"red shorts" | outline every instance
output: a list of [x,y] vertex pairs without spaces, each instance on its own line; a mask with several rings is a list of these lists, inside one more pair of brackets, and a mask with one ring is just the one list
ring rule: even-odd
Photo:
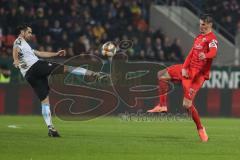
[[182,69],[182,64],[176,64],[178,65],[173,65],[167,68],[167,71],[170,76],[171,77],[173,81],[180,81],[182,84],[184,92],[184,97],[190,100],[192,100],[194,99],[196,94],[198,91],[202,86],[205,80],[204,76],[200,74],[198,69],[192,68],[188,70],[189,77],[187,80],[184,76],[183,78],[181,73]]

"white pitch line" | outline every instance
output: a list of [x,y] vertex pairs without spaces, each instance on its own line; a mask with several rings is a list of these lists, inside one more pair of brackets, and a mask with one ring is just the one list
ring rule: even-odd
[[18,128],[22,128],[21,127],[14,125],[9,125],[6,127],[10,128],[14,128],[14,129]]

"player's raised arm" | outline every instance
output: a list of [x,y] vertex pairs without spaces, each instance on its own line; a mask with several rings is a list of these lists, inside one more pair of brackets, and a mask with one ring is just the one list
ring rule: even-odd
[[199,59],[201,60],[208,59],[212,59],[216,57],[217,53],[217,41],[216,40],[212,40],[209,44],[209,51],[206,53],[201,52],[199,55]]
[[206,58],[207,58],[211,59],[216,57],[217,53],[217,40],[212,40],[209,44],[209,52],[206,53]]
[[58,56],[65,56],[66,54],[65,50],[60,50],[57,52],[50,52],[40,51],[34,50],[34,52],[38,57],[47,58]]

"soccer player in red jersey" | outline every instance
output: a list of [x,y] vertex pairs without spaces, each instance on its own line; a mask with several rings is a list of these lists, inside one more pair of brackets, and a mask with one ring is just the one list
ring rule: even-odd
[[[200,17],[200,33],[194,40],[193,46],[183,64],[179,64],[171,66],[166,69],[162,70],[158,72],[158,76],[160,88],[162,89],[161,82],[166,81],[178,81],[182,83],[184,94],[183,105],[188,111],[195,123],[200,137],[201,141],[206,142],[208,141],[208,136],[206,132],[205,128],[202,124],[198,113],[193,103],[196,94],[203,84],[205,80],[208,80],[211,66],[213,60],[216,56],[217,52],[217,43],[216,37],[212,31],[213,20],[210,14],[205,14]],[[166,100],[166,95],[160,95],[160,104],[147,112],[160,112],[167,111]]]

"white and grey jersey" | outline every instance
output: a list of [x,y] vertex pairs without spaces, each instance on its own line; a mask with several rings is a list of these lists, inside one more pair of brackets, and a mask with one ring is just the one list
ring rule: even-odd
[[19,63],[20,61],[19,67],[21,72],[24,77],[26,73],[32,65],[38,61],[39,59],[34,53],[34,51],[30,46],[23,38],[19,37],[14,41],[13,49],[14,48],[19,48],[20,50],[19,54],[18,52]]

